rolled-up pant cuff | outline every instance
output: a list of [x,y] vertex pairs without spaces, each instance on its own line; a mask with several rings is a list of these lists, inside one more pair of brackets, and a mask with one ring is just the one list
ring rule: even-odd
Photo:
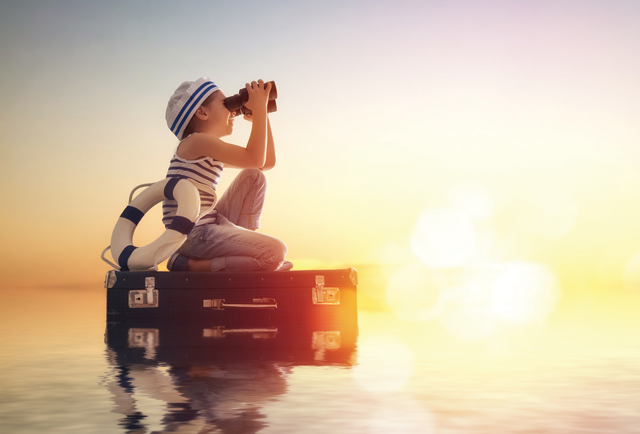
[[251,230],[258,229],[261,227],[260,219],[261,215],[257,214],[252,215],[250,214],[248,215],[240,215],[238,219],[238,226],[244,227]]
[[226,262],[225,257],[217,257],[210,260],[210,264],[212,272],[213,271],[221,271],[226,270]]

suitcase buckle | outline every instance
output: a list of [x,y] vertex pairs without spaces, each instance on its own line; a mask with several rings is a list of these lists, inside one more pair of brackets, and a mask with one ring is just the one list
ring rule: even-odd
[[316,285],[312,290],[312,298],[313,304],[332,305],[340,305],[340,292],[339,288],[335,287],[324,287],[324,276],[319,275],[315,277]]
[[129,308],[153,308],[158,307],[158,290],[155,289],[155,277],[145,277],[145,290],[129,290]]

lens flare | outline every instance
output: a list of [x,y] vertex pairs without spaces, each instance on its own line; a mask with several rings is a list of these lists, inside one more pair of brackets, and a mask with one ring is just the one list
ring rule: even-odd
[[439,268],[444,268],[460,266],[465,263],[473,253],[476,241],[475,231],[467,216],[457,210],[444,208],[446,209],[435,209],[423,211],[420,215],[410,241],[413,253],[428,266]]
[[373,392],[386,393],[400,390],[407,384],[414,371],[414,356],[410,349],[393,337],[386,336],[364,339],[358,346],[358,364],[352,371],[353,377],[363,389]]
[[479,273],[466,281],[455,286],[443,294],[444,308],[440,320],[445,329],[452,335],[459,339],[467,341],[477,341],[490,337],[499,330],[500,322],[496,316],[489,313],[487,307],[487,301],[490,285],[490,273]]
[[504,266],[491,288],[491,295],[489,301],[489,312],[494,313],[505,321],[520,324],[533,322],[545,318],[553,309],[558,297],[559,287],[555,275],[548,269],[540,264],[526,263],[509,263]]
[[488,338],[496,334],[510,329],[542,323],[553,309],[558,299],[559,287],[555,274],[540,264],[520,262],[495,264],[483,270],[471,274],[466,281],[444,292],[441,301],[441,322],[452,335],[464,340],[476,341]]

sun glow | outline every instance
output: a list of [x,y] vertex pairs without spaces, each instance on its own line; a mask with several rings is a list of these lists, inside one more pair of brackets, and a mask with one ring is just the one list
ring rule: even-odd
[[553,273],[542,265],[530,263],[509,263],[501,266],[496,278],[489,288],[490,296],[487,307],[490,314],[495,314],[505,321],[512,323],[523,323],[534,322],[544,317],[550,313],[556,303],[558,295],[558,283]]
[[[491,255],[491,247],[498,244],[491,220],[496,210],[492,194],[482,186],[470,184],[452,188],[448,195],[452,207],[422,210],[409,241],[415,259],[400,268],[387,279],[386,304],[403,320],[413,322],[439,321],[449,333],[463,340],[485,339],[507,330],[540,325],[554,309],[560,293],[560,287],[554,272],[542,264],[530,261],[501,261]],[[544,217],[561,216],[560,220],[545,218],[537,222],[547,228],[554,227],[553,235],[558,236],[567,231],[572,224],[577,212],[572,205],[562,206],[556,201],[546,201]],[[627,272],[628,280],[634,280],[636,265],[632,259]]]
[[544,321],[555,305],[558,295],[558,285],[554,273],[539,264],[518,262],[512,263],[497,264],[482,271],[472,274],[465,282],[445,292],[441,320],[449,332],[464,340],[476,340],[486,338],[500,332],[515,328],[538,325]]

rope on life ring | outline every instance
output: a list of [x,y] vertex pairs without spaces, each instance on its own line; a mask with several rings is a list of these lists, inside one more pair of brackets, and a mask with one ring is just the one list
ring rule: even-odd
[[[216,193],[213,188],[186,178],[167,178],[155,183],[139,185],[132,190],[129,199],[129,204],[124,210],[117,221],[111,237],[111,244],[102,253],[101,258],[116,269],[123,271],[157,270],[157,265],[167,259],[186,241],[187,237],[199,219],[213,210],[217,201]],[[177,212],[172,221],[163,234],[152,243],[139,247],[133,245],[133,234],[142,217],[154,206],[165,199],[176,200],[178,204]],[[209,191],[214,196],[214,201],[208,209],[200,213],[200,195],[198,187]],[[116,265],[104,257],[105,253],[109,248]],[[148,187],[133,199],[133,194],[138,188]]]

